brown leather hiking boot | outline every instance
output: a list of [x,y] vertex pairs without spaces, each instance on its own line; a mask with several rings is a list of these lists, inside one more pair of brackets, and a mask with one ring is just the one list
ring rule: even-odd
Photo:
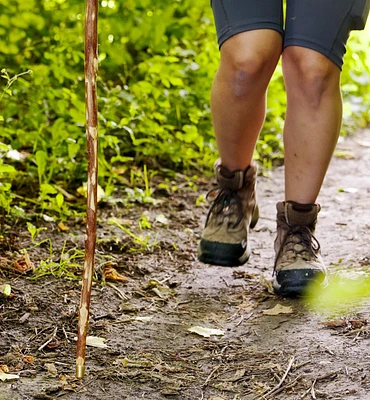
[[290,201],[277,203],[277,236],[275,242],[275,250],[276,254],[273,287],[277,294],[285,296],[296,296],[304,294],[308,286],[313,284],[325,287],[328,284],[326,268],[323,263],[320,253],[320,246],[314,235],[317,218],[317,216],[321,208],[319,204],[301,204]]
[[208,193],[207,198],[212,196],[213,200],[207,218],[206,224],[203,231],[198,251],[199,260],[205,263],[223,266],[236,266],[244,264],[249,259],[250,253],[248,242],[248,230],[256,225],[259,217],[255,191],[257,172],[257,166],[253,164],[244,171],[239,170],[231,172],[217,161],[215,165],[216,179],[219,187],[213,190]]

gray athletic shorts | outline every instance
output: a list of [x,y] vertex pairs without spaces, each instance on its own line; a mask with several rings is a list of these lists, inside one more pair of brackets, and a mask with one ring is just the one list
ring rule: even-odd
[[235,35],[242,32],[259,29],[272,29],[282,33],[284,40],[283,47],[298,46],[309,48],[318,51],[326,56],[342,69],[343,57],[346,51],[346,44],[350,31],[364,29],[367,17],[369,13],[370,0],[286,0],[286,16],[284,25],[283,0],[210,0],[213,9],[220,47],[226,40]]

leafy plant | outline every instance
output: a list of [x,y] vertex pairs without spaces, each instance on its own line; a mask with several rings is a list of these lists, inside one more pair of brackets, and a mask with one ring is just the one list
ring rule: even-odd
[[[191,1],[147,0],[101,1],[99,20],[100,61],[99,78],[99,183],[108,198],[118,189],[132,199],[146,203],[154,199],[149,183],[153,173],[173,170],[187,173],[196,170],[209,173],[217,154],[210,114],[209,98],[212,81],[218,67],[219,55],[211,8],[208,0]],[[0,206],[8,212],[16,212],[19,203],[40,213],[46,210],[62,219],[84,209],[84,199],[76,192],[86,181],[86,150],[85,128],[83,26],[84,13],[83,2],[76,0],[15,0],[0,5],[0,64],[1,72],[0,135]],[[369,122],[370,90],[370,55],[368,51],[370,36],[368,31],[351,35],[342,76],[342,84],[345,108],[343,132],[351,132]],[[255,158],[267,169],[283,158],[282,132],[286,102],[281,66],[277,67],[269,88],[267,118],[256,148]],[[5,156],[10,149],[27,154],[23,160],[12,160]]]
[[81,263],[84,257],[84,252],[81,250],[74,250],[66,252],[64,248],[61,255],[59,260],[55,261],[55,255],[51,254],[49,258],[41,260],[40,265],[36,269],[31,279],[34,280],[44,276],[53,276],[57,278],[61,278],[62,277],[71,280],[77,280],[81,279],[80,275],[82,271]]
[[141,248],[143,249],[147,249],[157,244],[155,243],[150,243],[150,237],[149,235],[145,237],[137,235],[117,221],[116,219],[112,218],[109,221],[109,223],[116,226],[120,229],[130,237],[132,238],[133,242]]
[[27,228],[29,232],[31,235],[31,239],[33,244],[35,244],[35,240],[39,233],[44,230],[46,230],[48,229],[44,227],[38,228],[31,223],[29,222],[27,222]]

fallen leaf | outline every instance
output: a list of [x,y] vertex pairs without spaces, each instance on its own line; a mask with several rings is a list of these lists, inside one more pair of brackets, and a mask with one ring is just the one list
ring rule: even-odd
[[0,293],[6,297],[12,296],[11,295],[11,286],[8,284],[2,284],[4,285],[0,285]]
[[349,320],[349,324],[352,329],[359,329],[363,327],[364,326],[368,325],[368,321],[366,320]]
[[75,391],[77,388],[78,384],[74,382],[76,381],[75,377],[68,376],[64,375],[60,375],[59,377],[59,381],[63,387],[63,390],[69,392],[75,392]]
[[156,222],[166,226],[169,225],[169,221],[168,220],[165,216],[166,215],[160,214],[156,216],[155,220]]
[[23,324],[24,323],[28,320],[31,315],[30,313],[25,313],[21,318],[20,316],[19,323]]
[[152,288],[157,287],[161,285],[161,284],[158,280],[154,279],[150,279],[152,280],[149,280],[148,285],[147,283],[146,289],[154,289]]
[[35,266],[34,265],[31,261],[29,256],[27,252],[25,252],[24,256],[14,262],[13,267],[16,271],[22,274],[25,274],[29,272],[33,272],[35,270]]
[[319,323],[325,326],[328,328],[346,328],[347,330],[360,329],[368,325],[368,321],[364,319],[363,320],[359,319],[355,319],[351,320],[347,319],[343,319],[339,320],[333,320]]
[[68,231],[69,231],[69,228],[61,222],[59,222],[58,225],[58,229],[63,232]]
[[24,356],[23,359],[24,362],[31,364],[33,364],[35,360],[33,356]]
[[272,284],[272,281],[267,279],[266,278],[262,273],[260,276],[260,284],[267,292],[271,294],[275,294]]
[[103,273],[105,280],[117,281],[122,282],[128,282],[129,280],[128,278],[124,276],[119,274],[116,269],[108,267],[106,268],[104,268]]
[[106,348],[109,347],[105,344],[106,340],[106,339],[98,337],[92,336],[87,336],[86,341],[86,345],[91,347],[102,348]]
[[[105,348],[109,347],[105,343],[107,339],[102,338],[94,336],[87,336],[86,339],[86,345],[92,347],[101,348]],[[74,341],[77,341],[77,337],[74,337]]]
[[160,298],[164,300],[165,300],[175,295],[176,292],[164,284],[154,279],[151,279],[145,289],[153,292]]
[[235,382],[239,380],[245,376],[246,370],[247,369],[240,369],[235,372],[234,376],[229,379],[226,379],[231,382]]
[[21,377],[18,375],[12,374],[8,374],[0,370],[0,380],[4,382],[7,381],[19,379]]
[[293,312],[293,310],[291,306],[286,307],[281,305],[282,304],[277,304],[274,308],[262,311],[264,315],[277,316],[275,315],[286,314],[292,314]]
[[344,320],[334,320],[330,321],[320,322],[321,325],[324,325],[329,328],[334,328],[345,327],[347,326],[347,322]]
[[49,216],[45,214],[42,215],[42,216],[44,220],[44,221],[49,222],[55,222],[55,221],[54,217]]
[[162,299],[165,299],[165,297],[161,292],[161,290],[157,288],[153,288],[152,290],[156,295]]
[[47,370],[48,374],[49,374],[54,377],[58,375],[56,367],[54,363],[47,363],[46,362],[45,367]]
[[195,326],[188,329],[189,332],[197,334],[204,337],[218,336],[222,336],[226,333],[224,331],[216,329],[206,328],[198,326]]

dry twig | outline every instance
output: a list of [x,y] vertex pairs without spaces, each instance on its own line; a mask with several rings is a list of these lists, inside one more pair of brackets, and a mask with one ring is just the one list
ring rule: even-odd
[[53,332],[49,337],[47,341],[38,348],[38,351],[42,351],[55,337],[57,333],[58,327],[56,327]]
[[287,377],[293,365],[295,358],[294,356],[293,356],[290,361],[286,370],[286,371],[278,384],[272,389],[266,393],[257,396],[252,399],[255,400],[259,398],[265,398],[273,394],[279,390],[283,384]]
[[204,384],[203,383],[203,387],[206,386],[212,377],[220,367],[220,365],[217,366],[213,369],[211,373],[207,378]]
[[317,381],[317,380],[316,378],[312,384],[311,389],[311,395],[314,400],[316,400],[315,387],[315,385]]
[[125,301],[126,300],[128,300],[128,297],[118,288],[112,283],[110,282],[106,282],[106,286],[108,286],[115,290],[120,298]]

